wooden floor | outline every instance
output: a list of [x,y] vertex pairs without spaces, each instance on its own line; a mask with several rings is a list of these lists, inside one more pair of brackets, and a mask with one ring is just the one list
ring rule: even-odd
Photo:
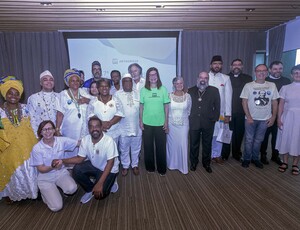
[[41,200],[27,200],[8,205],[0,200],[0,229],[29,229],[33,230],[50,229],[117,229],[121,230],[150,229],[170,229],[174,230],[181,229],[288,229],[300,229],[300,176],[292,176],[290,170],[284,173],[277,172],[277,166],[272,162],[262,170],[252,165],[248,169],[242,168],[236,160],[229,159],[224,166],[212,164],[213,174],[208,174],[200,165],[195,172],[191,172],[186,176],[177,171],[168,171],[165,177],[161,177],[158,173],[149,174],[145,170],[141,161],[141,176],[134,176],[131,170],[127,177],[118,176],[119,190],[116,194],[112,194],[106,199],[102,201],[93,200],[86,204],[80,204],[79,200],[83,193],[82,189],[78,190],[75,196],[64,198],[64,209],[57,213],[51,212]]

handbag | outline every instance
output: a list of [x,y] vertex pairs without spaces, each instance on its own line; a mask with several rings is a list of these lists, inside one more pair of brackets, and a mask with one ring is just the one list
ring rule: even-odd
[[223,122],[223,124],[219,129],[219,130],[216,141],[228,144],[232,143],[231,142],[232,132],[229,128],[229,124],[224,124]]

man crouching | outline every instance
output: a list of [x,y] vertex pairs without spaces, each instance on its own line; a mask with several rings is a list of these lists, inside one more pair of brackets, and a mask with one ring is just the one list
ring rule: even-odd
[[[52,167],[56,167],[61,162],[64,164],[76,164],[73,169],[73,177],[76,182],[82,186],[86,193],[82,197],[80,201],[82,203],[86,203],[94,197],[97,199],[103,199],[108,196],[110,192],[115,193],[118,189],[118,185],[116,179],[118,173],[119,167],[118,152],[117,147],[113,139],[102,132],[102,122],[98,117],[94,116],[89,119],[88,123],[89,135],[85,136],[81,141],[79,151],[77,156],[70,158],[62,159],[62,161],[56,160],[52,160]],[[96,182],[92,182],[91,178],[94,178]]]

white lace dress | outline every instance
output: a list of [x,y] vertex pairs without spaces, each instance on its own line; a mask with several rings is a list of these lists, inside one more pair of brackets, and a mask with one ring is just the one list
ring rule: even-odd
[[190,94],[186,93],[182,96],[177,96],[172,93],[170,95],[170,99],[171,103],[169,105],[169,132],[167,135],[167,167],[172,170],[176,169],[184,174],[188,174],[188,142],[189,122],[189,118],[191,107],[191,99]]

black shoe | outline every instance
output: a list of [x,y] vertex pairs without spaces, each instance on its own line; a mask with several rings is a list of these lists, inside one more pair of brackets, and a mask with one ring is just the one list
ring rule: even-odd
[[221,156],[221,157],[223,161],[226,161],[230,158],[227,156]]
[[195,171],[197,167],[197,165],[195,164],[191,164],[190,169],[191,171]]
[[242,163],[242,167],[247,168],[249,167],[250,161],[245,161],[245,159]]
[[212,173],[212,170],[210,166],[204,166],[205,170],[209,173]]
[[283,162],[281,161],[280,157],[272,157],[271,160],[280,166],[281,166]]
[[241,157],[235,156],[232,157],[236,160],[236,161],[241,162]]
[[258,160],[257,160],[255,161],[254,162],[254,163],[257,168],[263,169],[263,163]]
[[[269,165],[269,162],[267,158],[265,157],[261,157],[261,163],[265,165]],[[254,163],[255,165],[255,162]]]

